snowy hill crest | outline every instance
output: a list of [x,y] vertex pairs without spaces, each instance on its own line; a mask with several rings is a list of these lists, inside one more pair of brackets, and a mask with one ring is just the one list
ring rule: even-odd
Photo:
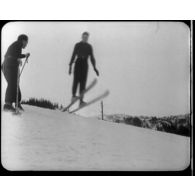
[[183,170],[189,165],[190,159],[190,138],[182,136],[160,132],[122,124],[111,123],[94,119],[85,118],[60,112],[59,110],[51,110],[28,106],[24,106],[26,112],[20,116],[13,117],[10,113],[3,112],[2,117],[2,163],[5,168],[9,170],[122,170],[131,171],[164,170]]

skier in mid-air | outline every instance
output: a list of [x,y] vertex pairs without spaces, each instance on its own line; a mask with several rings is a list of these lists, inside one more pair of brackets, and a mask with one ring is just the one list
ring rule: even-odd
[[[88,32],[84,32],[82,35],[82,40],[75,45],[74,50],[72,55],[71,60],[69,64],[69,73],[71,76],[72,70],[72,65],[76,58],[76,60],[74,70],[74,75],[72,89],[72,102],[76,97],[76,93],[78,85],[79,85],[80,89],[79,87],[80,96],[85,89],[86,87],[87,78],[88,74],[88,57],[90,57],[90,59],[97,76],[99,76],[99,72],[96,67],[96,62],[93,54],[93,50],[92,46],[88,43],[89,34]],[[83,95],[80,99],[80,106],[84,105],[85,103],[83,100]]]
[[4,74],[6,80],[8,84],[7,87],[5,97],[5,103],[3,107],[4,110],[6,111],[10,111],[14,112],[16,110],[15,109],[12,104],[15,103],[16,105],[17,93],[17,87],[18,87],[18,102],[19,102],[18,107],[20,110],[24,110],[23,109],[20,102],[21,100],[21,92],[19,86],[18,86],[17,85],[18,73],[18,69],[19,67],[22,63],[21,59],[23,58],[27,58],[31,55],[29,54],[30,53],[22,54],[22,49],[23,49],[27,46],[28,42],[28,36],[23,34],[21,35],[19,35],[17,41],[16,41],[9,46],[7,51],[5,55],[4,61],[2,65],[2,70]]

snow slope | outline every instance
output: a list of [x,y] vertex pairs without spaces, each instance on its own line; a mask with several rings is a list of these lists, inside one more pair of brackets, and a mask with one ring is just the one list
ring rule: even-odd
[[132,171],[155,170],[180,170],[184,169],[189,165],[190,159],[190,138],[177,135],[150,130],[127,125],[113,123],[102,121],[95,119],[81,117],[73,114],[62,113],[62,112],[30,106],[24,106],[26,112],[20,116],[13,116],[11,113],[2,112],[2,130],[1,135],[2,151],[1,149],[2,165],[9,170],[128,170]]

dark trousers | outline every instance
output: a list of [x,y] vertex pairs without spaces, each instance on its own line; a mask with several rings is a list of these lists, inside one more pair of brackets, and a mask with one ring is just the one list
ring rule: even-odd
[[[3,68],[3,72],[6,80],[7,82],[7,87],[5,97],[5,102],[10,103],[16,102],[17,88],[17,82],[18,68],[16,67],[8,67],[4,66]],[[20,103],[21,99],[21,92],[19,87],[18,96],[18,100]]]
[[86,59],[77,59],[75,64],[74,73],[73,83],[72,90],[72,95],[75,96],[76,94],[76,92],[79,84],[80,89],[79,87],[80,90],[79,91],[81,96],[81,93],[85,90],[86,86],[88,71],[88,64]]

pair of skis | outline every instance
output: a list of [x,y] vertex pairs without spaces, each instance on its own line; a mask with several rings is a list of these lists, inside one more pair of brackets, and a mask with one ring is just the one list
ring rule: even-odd
[[84,93],[85,94],[97,84],[97,79],[94,79],[89,85],[80,95],[81,96],[75,97],[73,101],[71,101],[71,103],[62,110],[63,112],[68,111],[70,112],[68,113],[73,113],[78,111],[83,108],[88,106],[106,97],[109,95],[109,91],[107,90],[95,98],[75,109],[71,111],[69,111],[69,108],[83,97]]

